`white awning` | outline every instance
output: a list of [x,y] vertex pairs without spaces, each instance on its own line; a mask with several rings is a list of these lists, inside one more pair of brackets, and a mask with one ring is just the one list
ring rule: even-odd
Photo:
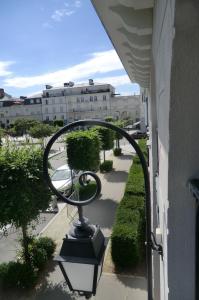
[[154,0],[92,0],[92,2],[118,54],[131,81],[139,83],[141,87],[147,88],[150,84],[151,62],[152,29],[153,17],[153,10]]

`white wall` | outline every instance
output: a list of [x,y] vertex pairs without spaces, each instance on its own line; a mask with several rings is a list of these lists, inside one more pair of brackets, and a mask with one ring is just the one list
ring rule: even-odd
[[[154,121],[152,132],[152,141],[155,142],[153,152],[153,175],[152,179],[153,185],[153,190],[157,193],[154,201],[158,202],[152,207],[156,208],[159,213],[157,217],[157,226],[160,227],[162,234],[162,240],[164,252],[164,257],[163,262],[160,258],[160,299],[168,300],[168,278],[167,265],[168,261],[167,252],[167,243],[168,225],[167,216],[169,203],[168,200],[168,170],[169,166],[168,162],[169,148],[169,124],[170,102],[170,81],[172,57],[172,47],[174,28],[173,30],[174,1],[170,0],[163,0],[161,1],[157,1],[154,10],[153,47],[152,47],[154,70],[154,76],[152,84],[154,90],[153,97],[156,98],[152,101],[155,107],[151,106],[152,122]],[[158,184],[155,187],[155,181]],[[156,180],[153,179],[157,175]]]
[[168,299],[195,300],[195,267],[196,265],[195,256],[199,254],[195,252],[195,232],[196,210],[196,204],[195,200],[190,193],[187,185],[189,178],[199,177],[199,119],[198,115],[199,109],[199,102],[198,98],[199,92],[199,86],[198,82],[199,76],[199,2],[192,0],[176,0],[175,25],[175,37],[173,45],[173,57],[171,73],[171,89],[170,112],[170,120],[169,124],[170,136],[169,175],[169,199],[170,203],[168,217],[169,228],[168,245],[168,267],[169,287],[170,291]]

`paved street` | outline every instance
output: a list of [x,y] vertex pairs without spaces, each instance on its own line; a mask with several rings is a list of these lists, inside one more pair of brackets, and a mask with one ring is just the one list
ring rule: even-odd
[[[0,234],[0,262],[7,262],[11,260],[15,259],[17,250],[20,249],[19,239],[21,238],[21,232],[19,228],[18,231],[15,227],[11,227],[7,230],[8,234],[9,235],[5,236],[2,234]],[[42,230],[49,222],[54,216],[54,214],[52,213],[42,213],[38,221],[31,224],[35,227],[31,230],[33,234],[37,234],[41,232]]]

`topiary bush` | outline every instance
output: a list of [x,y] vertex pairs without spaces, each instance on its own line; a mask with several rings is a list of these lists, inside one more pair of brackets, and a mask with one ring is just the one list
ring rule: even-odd
[[55,242],[50,238],[48,237],[40,237],[37,239],[35,239],[34,243],[35,247],[42,249],[46,250],[47,258],[51,258],[55,250],[56,246]]
[[113,161],[109,160],[108,160],[104,161],[104,162],[100,164],[100,172],[110,172],[113,168]]
[[97,132],[93,130],[88,130],[90,131],[82,131],[70,132],[67,136],[66,140],[67,150],[68,163],[71,169],[88,171],[86,170],[93,170],[97,171],[99,169],[100,159],[100,141],[99,136]]
[[11,261],[12,262],[0,264],[0,281],[3,288],[29,288],[33,287],[36,283],[37,277],[37,273],[31,266],[24,263]]
[[120,148],[115,148],[113,151],[114,156],[121,156],[122,154],[122,149]]
[[53,123],[54,127],[55,126],[63,127],[64,125],[64,121],[62,120],[54,120]]
[[43,269],[43,268],[47,262],[48,258],[46,250],[42,248],[37,247],[36,244],[32,244],[34,245],[29,245],[29,250],[31,261],[32,264],[34,268]]

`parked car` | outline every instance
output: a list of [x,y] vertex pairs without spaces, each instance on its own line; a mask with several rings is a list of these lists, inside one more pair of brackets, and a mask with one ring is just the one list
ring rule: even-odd
[[77,171],[71,170],[67,164],[66,164],[64,165],[63,165],[57,169],[55,171],[52,175],[51,178],[53,186],[60,192],[67,195],[70,193],[72,186],[72,184],[77,182],[80,171]]
[[132,139],[133,138],[136,139],[147,138],[147,133],[145,132],[137,131],[131,134]]

